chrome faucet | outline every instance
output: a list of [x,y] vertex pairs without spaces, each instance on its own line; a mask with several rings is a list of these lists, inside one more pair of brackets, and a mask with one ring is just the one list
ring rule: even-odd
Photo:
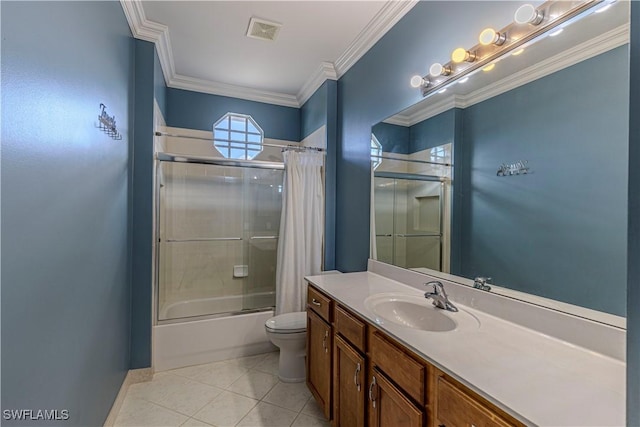
[[433,292],[427,292],[424,294],[425,298],[433,300],[433,305],[438,308],[454,312],[458,311],[457,307],[452,303],[449,300],[443,285],[440,281],[432,281],[424,284],[426,286],[433,285]]
[[492,287],[488,285],[492,284],[492,278],[488,277],[476,277],[474,280],[474,284],[473,286],[474,288],[486,291],[490,291]]

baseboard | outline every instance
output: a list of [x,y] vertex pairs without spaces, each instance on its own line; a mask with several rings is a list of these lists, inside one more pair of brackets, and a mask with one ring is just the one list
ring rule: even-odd
[[120,410],[129,386],[133,384],[149,381],[153,378],[154,371],[153,368],[144,368],[140,369],[129,370],[122,384],[104,424],[104,427],[110,427],[114,426],[118,414]]

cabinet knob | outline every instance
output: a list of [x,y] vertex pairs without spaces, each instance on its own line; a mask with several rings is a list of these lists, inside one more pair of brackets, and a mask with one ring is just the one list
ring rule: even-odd
[[314,298],[312,298],[312,304],[319,307],[321,306],[321,303]]

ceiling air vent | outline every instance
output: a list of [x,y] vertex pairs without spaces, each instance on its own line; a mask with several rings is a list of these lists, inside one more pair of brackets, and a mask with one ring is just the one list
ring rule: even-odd
[[250,19],[249,26],[247,32],[247,37],[264,40],[274,41],[276,39],[282,24],[276,23],[253,17]]

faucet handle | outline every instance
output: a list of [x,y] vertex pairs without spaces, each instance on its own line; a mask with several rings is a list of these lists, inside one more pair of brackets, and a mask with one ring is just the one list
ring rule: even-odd
[[437,295],[442,295],[446,297],[446,292],[444,291],[444,287],[442,283],[439,281],[431,281],[424,284],[424,286],[434,285],[433,286],[433,290],[432,294]]
[[492,284],[492,278],[490,277],[475,277],[474,282],[474,288],[482,290],[489,291],[491,290],[491,286],[488,285]]

